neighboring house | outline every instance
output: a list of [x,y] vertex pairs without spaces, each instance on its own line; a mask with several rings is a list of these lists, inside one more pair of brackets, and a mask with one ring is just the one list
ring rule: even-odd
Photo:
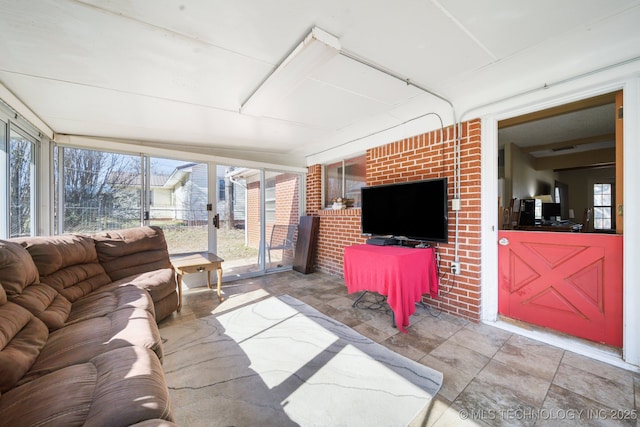
[[173,193],[172,189],[165,186],[165,184],[170,176],[166,175],[161,175],[151,174],[150,179],[150,219],[175,219],[175,212],[173,208]]
[[[163,174],[151,174],[149,178],[150,182],[149,203],[149,219],[159,221],[173,221],[185,223],[189,225],[207,224],[207,213],[206,206],[208,202],[207,177],[207,165],[203,163],[196,163],[190,162],[176,167],[169,175]],[[120,188],[120,193],[131,193],[133,199],[139,199],[138,195],[142,186],[142,176],[138,173],[128,173],[124,177],[122,172],[113,173],[112,185]]]
[[159,219],[167,209],[173,212],[172,219],[192,225],[206,224],[208,218],[206,207],[208,202],[207,183],[207,165],[198,163],[187,163],[176,168],[166,180],[157,195],[154,194],[151,204],[151,219]]
[[[152,176],[151,181],[152,194],[151,205],[151,219],[171,219],[184,221],[193,225],[207,222],[208,186],[207,165],[203,163],[187,163],[176,168],[160,185],[156,186]],[[246,188],[242,181],[229,179],[227,168],[219,165],[216,170],[217,196],[217,213],[221,221],[227,221],[229,216],[233,217],[234,227],[244,228],[246,197],[245,198]],[[230,203],[234,209],[229,213],[228,208]]]

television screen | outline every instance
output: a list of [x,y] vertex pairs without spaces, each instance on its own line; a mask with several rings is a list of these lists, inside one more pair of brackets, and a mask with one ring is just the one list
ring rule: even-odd
[[362,233],[366,235],[379,236],[405,237],[409,239],[431,242],[448,242],[448,213],[447,178],[435,179],[366,187],[361,188],[361,215]]
[[561,204],[559,203],[542,203],[542,217],[546,220],[550,220],[553,216],[553,219],[557,219],[554,217],[558,217],[561,216]]

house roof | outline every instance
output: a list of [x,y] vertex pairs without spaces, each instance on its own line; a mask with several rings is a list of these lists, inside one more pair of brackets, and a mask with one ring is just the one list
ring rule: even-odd
[[198,163],[186,163],[179,166],[177,166],[167,178],[163,184],[163,187],[167,188],[171,188],[175,187],[177,183],[181,182],[184,178],[184,177],[189,175],[193,171],[193,166]]
[[[257,0],[219,2],[192,0],[177,2],[146,2],[83,0],[40,0],[36,3],[13,0],[0,2],[0,84],[0,97],[14,99],[26,105],[46,133],[128,141],[165,148],[302,166],[308,157],[393,129],[433,129],[439,126],[438,112],[445,124],[452,123],[455,115],[486,103],[604,69],[630,65],[637,71],[640,52],[640,0],[578,0],[517,2],[506,0],[465,1],[455,0],[331,0],[319,1],[284,0],[276,3]],[[314,29],[341,52],[310,68],[303,77],[288,79],[257,111],[242,107],[260,85]]]

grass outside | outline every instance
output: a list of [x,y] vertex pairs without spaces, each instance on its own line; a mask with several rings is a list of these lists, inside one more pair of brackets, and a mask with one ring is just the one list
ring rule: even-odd
[[[207,251],[208,246],[207,242],[208,234],[206,225],[200,226],[167,226],[160,224],[156,224],[162,227],[166,238],[170,254]],[[258,249],[245,246],[245,230],[239,229],[233,229],[229,230],[221,228],[217,230],[217,243],[218,245],[217,254],[227,261],[238,259],[257,257],[258,253]]]

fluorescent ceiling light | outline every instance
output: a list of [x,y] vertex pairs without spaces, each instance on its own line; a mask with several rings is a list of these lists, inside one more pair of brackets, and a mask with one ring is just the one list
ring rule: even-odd
[[240,107],[240,113],[263,117],[274,103],[284,98],[294,90],[319,67],[340,53],[341,46],[338,39],[334,36],[321,29],[314,27],[306,37],[276,68],[248,98]]

